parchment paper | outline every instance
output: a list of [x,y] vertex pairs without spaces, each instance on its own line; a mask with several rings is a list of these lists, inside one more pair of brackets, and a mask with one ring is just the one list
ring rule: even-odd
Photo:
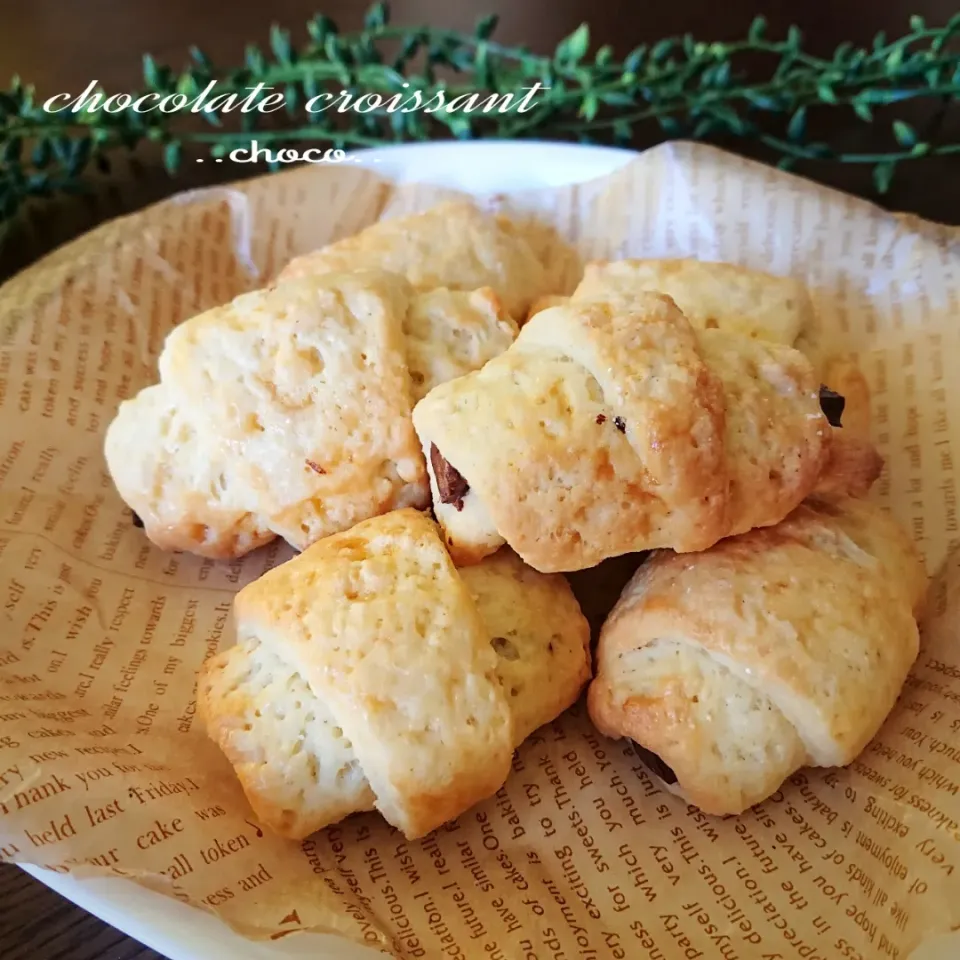
[[[905,957],[920,940],[960,923],[960,653],[955,638],[960,602],[960,560],[954,560],[934,589],[925,646],[899,705],[879,737],[847,771],[799,773],[767,802],[737,819],[708,818],[659,789],[628,746],[597,736],[579,706],[533,736],[516,754],[512,776],[497,796],[421,842],[407,843],[374,814],[355,817],[300,844],[281,842],[259,829],[226,762],[197,728],[194,693],[196,668],[232,640],[231,597],[241,586],[291,555],[279,542],[233,564],[163,553],[149,546],[112,489],[101,453],[103,432],[119,401],[155,379],[156,353],[171,325],[270,279],[289,258],[384,216],[434,203],[442,191],[391,187],[363,169],[313,167],[226,188],[194,192],[101,228],[17,277],[0,291],[0,559],[0,855],[60,871],[120,873],[210,910],[252,937],[277,937],[303,928],[339,932],[399,957],[582,960],[597,958],[762,958],[769,960]],[[592,257],[696,255],[799,276],[808,282],[839,345],[857,351],[873,388],[876,440],[888,463],[876,493],[912,531],[934,571],[959,541],[954,453],[960,438],[960,240],[949,229],[885,214],[870,205],[708,148],[676,144],[655,149],[607,180],[557,191],[485,199],[492,205],[539,212]],[[595,624],[602,618],[631,568],[627,559],[574,579]]]

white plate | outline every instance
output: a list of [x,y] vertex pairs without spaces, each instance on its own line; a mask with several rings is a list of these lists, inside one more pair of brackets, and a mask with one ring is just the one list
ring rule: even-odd
[[[172,960],[284,960],[288,958],[334,958],[338,960],[370,960],[384,955],[333,937],[306,934],[266,943],[254,943],[241,938],[209,914],[120,879],[77,879],[24,865],[29,874],[80,907]],[[536,142],[466,142],[415,144],[356,152],[357,161],[380,175],[402,182],[429,182],[455,189],[480,193],[558,186],[587,181],[609,174],[637,156],[630,151],[590,146]]]

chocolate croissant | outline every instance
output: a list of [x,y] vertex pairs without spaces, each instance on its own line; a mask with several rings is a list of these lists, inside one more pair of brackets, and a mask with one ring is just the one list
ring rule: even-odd
[[507,777],[514,749],[536,728],[553,719],[576,700],[590,676],[589,628],[564,577],[537,574],[507,550],[472,568],[456,571],[432,520],[409,508],[366,521],[347,532],[324,539],[243,589],[235,598],[237,645],[206,662],[198,685],[198,710],[208,731],[234,766],[249,801],[261,822],[282,836],[299,839],[354,812],[377,810],[409,839],[422,836],[499,790]]
[[523,224],[505,217],[486,214],[469,201],[457,200],[444,202],[422,213],[381,220],[362,231],[291,261],[280,274],[281,279],[361,269],[385,269],[403,276],[419,291],[442,287],[464,291],[488,286],[496,292],[509,315],[522,322],[534,299],[553,292],[567,293],[577,281],[569,279],[579,273],[579,257],[548,226],[534,222]]
[[476,368],[508,347],[518,331],[491,290],[415,292],[402,277],[377,270],[293,280],[247,294],[184,322],[170,332],[159,360],[160,381],[123,403],[106,434],[105,451],[108,468],[121,497],[142,520],[147,536],[158,546],[218,558],[238,557],[280,535],[298,549],[366,518],[403,506],[426,507],[429,503],[429,482],[411,419],[412,405],[436,384]]
[[815,488],[830,460],[831,428],[819,405],[819,383],[808,360],[794,348],[714,329],[696,331],[669,296],[639,293],[630,312],[605,303],[571,303],[539,312],[525,325],[511,348],[479,370],[434,388],[414,409],[413,420],[428,462],[435,512],[457,563],[475,562],[507,542],[531,567],[546,572],[582,570],[614,555],[666,547],[682,552],[702,551],[722,538],[780,521]]
[[694,557],[658,551],[635,574],[603,626],[596,655],[596,677],[588,691],[588,709],[595,726],[608,737],[633,739],[655,773],[672,789],[705,812],[718,815],[737,814],[769,797],[800,766],[846,766],[865,748],[891,710],[919,650],[917,618],[927,584],[922,561],[911,539],[885,511],[866,500],[809,500],[778,525],[729,539]]

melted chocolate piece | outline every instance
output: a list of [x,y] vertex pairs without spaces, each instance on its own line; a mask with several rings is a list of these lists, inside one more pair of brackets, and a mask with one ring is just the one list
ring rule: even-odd
[[845,398],[841,395],[831,390],[824,385],[821,385],[819,395],[820,405],[823,412],[832,426],[838,428],[842,427],[841,419],[845,406]]
[[596,423],[601,426],[607,419],[605,415],[601,413],[596,416]]
[[137,528],[143,529],[145,525],[143,521],[135,511],[131,511],[132,521],[133,526]]
[[634,749],[641,761],[657,776],[667,784],[676,784],[678,779],[673,770],[657,755],[639,745],[635,741],[631,741]]
[[622,433],[626,433],[626,423],[624,419],[617,415],[614,419],[614,424],[617,429]]
[[441,502],[445,504],[452,504],[460,512],[463,508],[463,498],[469,490],[469,485],[460,473],[442,457],[435,444],[431,444],[430,455],[431,463],[437,483]]

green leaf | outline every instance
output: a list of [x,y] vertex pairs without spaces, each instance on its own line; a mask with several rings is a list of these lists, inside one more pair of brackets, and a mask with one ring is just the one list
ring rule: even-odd
[[448,123],[449,128],[455,137],[462,140],[471,138],[471,124],[467,116],[462,114],[451,114]]
[[803,37],[802,33],[798,27],[793,25],[788,29],[787,40],[788,47],[795,52],[800,50],[802,43]]
[[714,124],[710,118],[702,118],[696,125],[693,130],[691,135],[693,139],[698,140],[702,139],[708,136],[713,132]]
[[284,103],[287,114],[293,116],[296,112],[299,100],[299,94],[296,86],[292,84],[288,84],[284,90],[285,104]]
[[856,50],[853,55],[847,63],[847,78],[855,77],[866,61],[867,57],[866,53],[862,50]]
[[903,147],[913,147],[917,142],[917,135],[914,129],[907,123],[901,120],[895,120],[893,123],[893,130],[895,138],[898,144]]
[[487,40],[494,33],[499,21],[498,15],[494,14],[489,14],[480,18],[477,22],[474,31],[474,36],[479,40]]
[[876,165],[873,170],[873,179],[875,187],[879,193],[884,194],[888,191],[894,175],[896,163],[892,161],[885,161]]
[[767,23],[766,19],[761,15],[757,15],[753,20],[749,28],[748,39],[755,43],[761,41],[764,37],[766,31]]
[[189,52],[192,59],[199,67],[206,71],[212,70],[212,64],[207,55],[199,48],[195,46],[191,46]]
[[874,51],[880,51],[886,44],[886,35],[884,31],[879,31],[875,36],[873,40],[873,47]]
[[919,142],[914,144],[910,152],[912,157],[921,157],[929,154],[932,148],[929,143]]
[[582,23],[575,31],[561,41],[557,48],[556,58],[561,61],[569,63],[576,63],[584,57],[588,49],[590,36],[589,27],[586,23]]
[[160,81],[157,63],[150,53],[143,55],[143,74],[146,85],[152,89],[156,89],[160,85]]
[[762,110],[773,111],[777,111],[781,109],[780,104],[774,97],[756,93],[748,89],[743,91],[743,94],[750,104]]
[[328,17],[324,15],[318,15],[307,23],[308,34],[315,43],[322,45],[327,36],[333,34],[337,34],[337,28],[334,22]]
[[785,171],[789,171],[794,168],[796,162],[796,158],[790,155],[785,155],[778,160],[777,165],[778,169]]
[[383,2],[377,2],[372,5],[367,12],[364,19],[364,28],[367,30],[377,30],[381,29],[387,25],[389,18],[389,10],[387,4]]
[[263,54],[255,44],[248,44],[245,50],[245,64],[250,71],[255,75],[262,74],[266,67],[266,62]]
[[670,137],[676,137],[680,135],[682,130],[680,123],[675,118],[668,116],[661,116],[657,118],[662,130]]
[[866,122],[872,122],[874,118],[873,112],[870,106],[865,102],[861,100],[855,100],[853,103],[853,107],[854,111],[858,117]]
[[913,31],[918,32],[925,30],[926,26],[924,18],[918,15],[912,15],[909,20],[910,27]]
[[798,143],[803,141],[806,130],[806,107],[802,106],[793,115],[787,128],[787,136],[790,141],[794,143]]
[[824,80],[817,84],[817,93],[820,99],[825,103],[832,105],[836,105],[838,101],[834,91]]
[[675,42],[667,37],[657,42],[653,47],[650,55],[651,61],[655,64],[660,64],[668,57],[672,50]]
[[850,42],[842,42],[835,50],[833,58],[833,63],[840,65],[844,64],[853,46]]
[[904,54],[904,50],[902,46],[898,44],[887,57],[885,64],[887,70],[893,73],[899,69],[903,62]]
[[595,62],[597,66],[606,66],[612,61],[613,55],[613,48],[609,45],[605,45],[597,51],[595,58]]
[[646,45],[641,45],[634,49],[627,57],[624,62],[624,72],[627,74],[636,74],[642,65],[647,51]]
[[164,168],[170,176],[175,176],[179,169],[182,157],[182,151],[181,144],[177,141],[172,141],[166,144],[163,153],[163,158]]
[[636,105],[635,98],[630,94],[620,91],[608,91],[600,95],[600,99],[602,103],[612,106],[623,107],[631,107]]
[[193,74],[188,72],[181,76],[176,86],[176,92],[181,93],[189,97],[193,97],[200,93],[201,88],[197,79]]
[[336,34],[328,34],[324,42],[324,53],[331,63],[338,64],[343,64],[342,44],[339,38]]
[[291,62],[292,56],[292,46],[289,31],[285,30],[274,23],[270,29],[270,43],[271,49],[277,61],[282,64],[287,64]]
[[582,117],[588,122],[592,121],[596,117],[599,106],[599,101],[597,95],[591,92],[584,96],[577,115]]
[[709,105],[709,116],[718,124],[726,128],[724,132],[728,132],[738,136],[744,136],[749,130],[748,125],[740,115],[731,107],[721,103],[714,103]]

